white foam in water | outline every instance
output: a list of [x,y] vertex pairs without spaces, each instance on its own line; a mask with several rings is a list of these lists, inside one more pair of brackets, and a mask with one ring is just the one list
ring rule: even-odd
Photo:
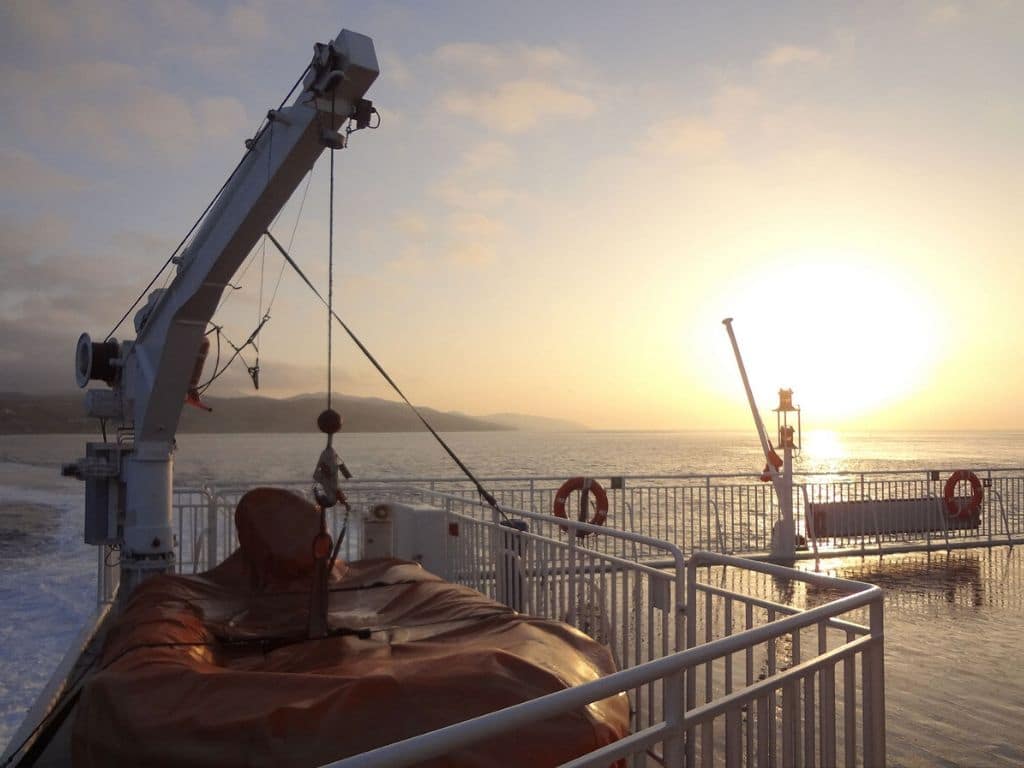
[[23,718],[27,709],[46,683],[86,619],[96,608],[95,576],[96,550],[82,542],[82,488],[78,482],[61,481],[52,469],[0,462],[0,515],[22,505],[44,515],[51,509],[56,522],[44,548],[0,561],[0,607],[3,617],[0,627],[0,745],[5,745]]

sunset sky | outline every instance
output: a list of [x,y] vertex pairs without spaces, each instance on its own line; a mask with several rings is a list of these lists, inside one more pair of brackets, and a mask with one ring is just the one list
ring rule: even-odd
[[[761,407],[767,416],[780,386],[793,387],[806,425],[837,428],[1024,429],[1024,253],[1024,2],[705,3],[218,3],[13,0],[0,4],[0,391],[71,392],[74,342],[83,330],[102,338],[159,267],[236,163],[264,112],[279,102],[311,57],[312,46],[346,27],[373,36],[383,72],[369,94],[382,114],[382,128],[357,134],[337,159],[340,195],[336,208],[336,307],[416,403],[474,414],[510,411],[565,418],[608,429],[746,428],[749,413],[721,319],[731,315]],[[277,396],[324,390],[326,319],[295,275],[286,271],[261,342],[262,394]],[[325,290],[327,269],[327,155],[315,169],[291,252]],[[258,319],[261,263],[266,301],[279,275],[281,259],[259,250],[218,320],[235,341],[247,337]],[[391,396],[355,347],[336,336],[335,385],[348,394]],[[274,228],[285,241],[295,225],[301,187]],[[242,367],[210,394],[252,392]]]

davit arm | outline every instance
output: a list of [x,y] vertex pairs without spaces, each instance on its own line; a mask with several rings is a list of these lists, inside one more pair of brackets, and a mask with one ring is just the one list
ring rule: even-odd
[[[112,340],[94,345],[84,333],[75,356],[80,387],[92,379],[106,380],[111,390],[90,390],[85,398],[89,415],[111,418],[132,428],[135,440],[127,451],[110,445],[65,470],[68,474],[109,483],[115,499],[124,498],[123,523],[93,543],[119,543],[122,548],[122,593],[127,593],[147,570],[166,570],[173,564],[172,491],[174,441],[191,374],[206,328],[231,278],[324,149],[344,146],[337,129],[351,118],[360,119],[369,104],[362,98],[380,72],[371,38],[344,29],[331,44],[318,44],[301,93],[291,105],[269,113],[267,125],[248,146],[248,151],[187,246],[176,259],[177,275],[166,289],[154,291],[135,317],[136,340],[118,344]],[[90,516],[107,516],[108,510],[90,509],[91,494],[87,486],[87,541]],[[116,503],[105,497],[103,504]]]

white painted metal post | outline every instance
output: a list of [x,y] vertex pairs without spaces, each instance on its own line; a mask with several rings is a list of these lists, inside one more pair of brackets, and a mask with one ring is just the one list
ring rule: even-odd
[[886,734],[885,711],[883,599],[880,595],[869,607],[870,630],[874,643],[863,655],[863,712],[864,760],[866,765],[885,765],[886,755]]
[[[695,560],[691,558],[687,565],[686,572],[686,643],[685,647],[688,651],[696,646],[697,585]],[[685,689],[684,712],[696,706],[696,679],[697,671],[694,665],[690,665],[685,670]],[[695,728],[691,725],[685,729],[685,738],[686,766],[696,765]]]
[[671,674],[664,679],[663,686],[663,708],[665,723],[671,729],[669,737],[663,742],[664,766],[683,766],[685,745],[683,727],[685,710],[684,689],[684,672],[680,671]]

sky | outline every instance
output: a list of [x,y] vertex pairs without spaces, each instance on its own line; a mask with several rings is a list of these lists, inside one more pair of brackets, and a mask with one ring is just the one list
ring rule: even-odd
[[[379,130],[358,132],[337,156],[335,297],[337,309],[416,403],[472,414],[516,412],[568,419],[602,429],[747,429],[750,415],[722,319],[731,316],[759,404],[768,417],[780,387],[793,388],[806,426],[846,429],[1023,429],[1024,409],[1021,229],[1024,187],[1024,3],[1007,0],[834,3],[274,2],[223,3],[14,0],[0,5],[0,379],[0,391],[73,392],[73,344],[83,330],[102,339],[150,279],[228,175],[266,110],[277,105],[310,59],[313,45],[348,27],[373,37],[382,71],[370,94],[382,117]],[[260,339],[261,395],[286,396],[326,389],[326,318],[299,279],[259,245],[215,320],[236,343],[248,337],[279,285]],[[327,155],[292,200],[273,228],[323,291],[327,283]],[[335,335],[334,384],[346,394],[392,397],[353,345]],[[236,366],[209,394],[254,393],[243,366]]]

